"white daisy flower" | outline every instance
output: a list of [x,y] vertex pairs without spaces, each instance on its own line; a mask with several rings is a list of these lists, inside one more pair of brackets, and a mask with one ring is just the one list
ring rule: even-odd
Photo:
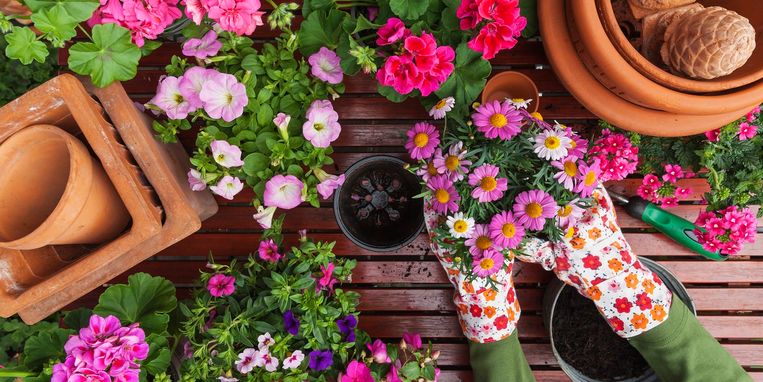
[[558,160],[567,156],[568,155],[568,151],[572,146],[572,140],[562,131],[553,129],[555,130],[547,130],[541,133],[534,138],[534,152],[541,158],[548,160]]
[[517,109],[527,109],[530,104],[532,101],[531,99],[527,99],[527,100],[519,98],[509,99],[507,97],[506,102],[508,102],[509,103]]
[[430,109],[429,114],[432,117],[436,120],[445,118],[446,114],[451,111],[455,103],[455,99],[452,97],[449,97],[442,99]]
[[462,211],[448,217],[446,223],[449,228],[450,234],[455,238],[467,238],[471,236],[474,231],[475,227],[475,222],[473,218],[464,217]]

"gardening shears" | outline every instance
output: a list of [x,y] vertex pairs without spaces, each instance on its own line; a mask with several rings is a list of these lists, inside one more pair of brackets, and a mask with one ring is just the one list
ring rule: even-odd
[[698,227],[689,221],[671,213],[644,199],[638,196],[627,197],[623,195],[608,189],[609,194],[616,203],[623,206],[628,214],[634,218],[642,220],[678,243],[692,251],[712,260],[719,261],[727,260],[727,256],[721,254],[717,252],[712,252],[705,250],[698,240],[694,231]]

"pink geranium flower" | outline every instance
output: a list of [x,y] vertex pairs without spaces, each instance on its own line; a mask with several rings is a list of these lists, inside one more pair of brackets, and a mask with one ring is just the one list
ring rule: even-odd
[[229,168],[242,166],[244,163],[241,158],[242,152],[238,146],[229,144],[227,141],[221,140],[216,140],[211,142],[210,147],[214,160],[223,167]]
[[199,59],[205,59],[209,57],[214,56],[218,53],[222,46],[221,42],[217,40],[217,35],[215,31],[211,30],[200,39],[192,38],[184,43],[182,52],[185,56],[198,58]]
[[514,249],[518,247],[524,237],[525,233],[524,227],[522,225],[518,224],[512,213],[508,211],[504,211],[493,216],[490,223],[489,228],[491,238],[495,243],[498,248],[509,249]]
[[479,14],[478,5],[478,1],[474,0],[462,0],[457,10],[456,14],[460,21],[460,30],[467,30],[475,28],[483,19]]
[[738,135],[740,141],[742,141],[754,138],[757,134],[758,126],[752,125],[747,122],[742,122],[739,127]]
[[514,216],[519,224],[523,225],[527,229],[537,231],[542,230],[545,224],[547,219],[554,217],[558,208],[556,202],[551,195],[541,190],[533,190],[523,192],[517,195],[513,208]]
[[497,249],[491,237],[491,233],[488,226],[484,224],[476,224],[474,231],[469,239],[465,240],[465,244],[474,258],[480,258],[485,255],[489,251],[493,251]]
[[101,6],[94,13],[88,23],[91,26],[98,24],[114,23],[129,30],[132,36],[132,40],[139,48],[145,44],[145,39],[154,40],[169,26],[182,15],[178,6],[178,0],[101,0]]
[[488,277],[496,273],[502,269],[505,260],[503,256],[500,252],[491,249],[485,252],[482,257],[473,259],[472,265],[474,274],[480,277]]
[[422,75],[410,56],[391,56],[386,61],[384,65],[377,72],[377,79],[382,85],[391,87],[400,94],[404,95],[408,94],[420,85],[422,80]]
[[377,45],[381,46],[390,45],[405,38],[410,35],[410,31],[406,28],[404,23],[398,18],[393,17],[388,19],[385,25],[380,28],[377,32],[378,37],[376,41]]
[[412,333],[404,332],[402,336],[402,340],[407,344],[405,345],[409,347],[413,350],[417,350],[422,348],[422,339],[420,334],[416,333]]
[[242,115],[245,107],[249,101],[245,86],[237,80],[235,76],[224,73],[210,73],[206,82],[204,82],[202,89],[199,95],[200,100],[204,103],[204,109],[211,118],[218,119],[222,118],[225,122],[231,122]]
[[276,175],[266,183],[265,189],[263,197],[265,206],[286,209],[292,209],[296,207],[303,201],[302,196],[302,192],[304,185],[299,179],[291,175]]
[[204,17],[208,11],[207,2],[210,0],[183,0],[182,3],[185,8],[185,13],[187,17],[193,21],[196,25],[200,25]]
[[341,126],[338,121],[339,117],[330,102],[322,100],[320,101],[314,101],[306,113],[307,120],[303,125],[303,136],[314,146],[318,148],[327,148],[334,141],[338,138],[341,132]]
[[420,36],[409,36],[405,39],[404,46],[406,50],[413,58],[418,71],[422,73],[432,68],[434,64],[434,58],[437,48],[437,44],[433,35],[425,32]]
[[436,49],[436,53],[431,59],[431,67],[425,71],[421,71],[421,82],[418,87],[423,97],[425,97],[438,90],[442,84],[447,80],[454,69],[453,61],[455,58],[455,51],[450,46],[441,46]]
[[239,178],[228,175],[226,175],[215,185],[210,187],[210,190],[214,193],[228,200],[232,200],[243,188],[243,184]]
[[259,257],[263,260],[268,261],[274,263],[279,261],[284,256],[279,251],[278,245],[271,239],[267,239],[269,240],[264,240],[259,243],[258,252]]
[[235,290],[235,278],[232,276],[228,276],[219,273],[212,276],[208,281],[207,288],[210,294],[214,297],[219,297],[228,296],[233,294]]
[[409,152],[412,159],[418,160],[431,158],[440,142],[440,135],[435,126],[425,122],[415,123],[414,127],[407,132],[408,140],[405,147]]
[[343,71],[340,65],[340,58],[335,52],[330,50],[325,47],[321,47],[319,51],[311,55],[308,60],[311,66],[311,71],[312,75],[329,84],[338,84],[342,82],[343,78]]
[[[518,0],[478,0],[478,11],[480,16],[485,19],[498,21],[502,24],[511,26],[517,28],[524,28],[518,20],[520,17],[520,9]],[[514,24],[518,22],[518,26]]]
[[470,185],[475,187],[471,193],[472,197],[483,203],[495,201],[501,199],[508,188],[508,178],[498,178],[499,167],[489,164],[485,164],[473,170],[469,176],[468,181]]
[[240,36],[253,34],[257,26],[264,25],[262,18],[264,12],[259,11],[261,5],[259,0],[214,0],[216,1],[210,2],[208,16],[217,22],[223,30],[230,31],[235,33]]
[[447,177],[448,176],[441,175],[430,178],[427,187],[431,190],[433,195],[432,202],[432,208],[437,212],[441,214],[446,214],[449,212],[458,212],[460,197],[453,184]]
[[491,22],[482,28],[477,36],[468,42],[468,47],[473,50],[482,54],[484,59],[489,60],[494,58],[499,51],[512,48],[516,45],[517,41],[514,36],[514,32],[509,26],[496,22]]
[[479,132],[484,133],[487,138],[491,139],[500,138],[498,139],[508,140],[520,133],[523,122],[521,113],[513,107],[507,102],[502,103],[497,100],[485,103],[476,109],[476,113],[472,114],[472,119]]
[[204,85],[211,75],[212,75],[218,72],[213,69],[208,69],[196,66],[187,70],[181,78],[178,86],[181,94],[194,109],[202,108],[204,104],[199,97]]
[[202,174],[198,171],[194,169],[190,169],[187,175],[189,185],[192,191],[202,191],[206,189],[207,185],[202,178]]
[[377,339],[371,344],[366,345],[371,354],[371,356],[374,360],[374,362],[379,364],[383,364],[391,362],[390,357],[388,356],[386,344],[382,340]]
[[347,367],[345,374],[341,376],[340,382],[373,382],[375,381],[373,377],[369,368],[363,363],[353,360]]
[[174,120],[185,119],[189,114],[197,109],[186,97],[184,97],[180,88],[180,79],[172,76],[168,76],[162,79],[158,87],[156,95],[148,103],[156,106],[166,113],[167,117]]

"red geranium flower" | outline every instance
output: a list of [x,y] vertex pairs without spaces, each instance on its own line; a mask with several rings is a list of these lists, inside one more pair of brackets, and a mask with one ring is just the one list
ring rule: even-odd
[[513,30],[509,26],[495,22],[491,22],[483,27],[478,35],[473,39],[468,42],[468,47],[474,51],[481,52],[486,60],[492,59],[500,50],[513,48],[518,41],[513,36]]
[[460,30],[466,30],[475,28],[483,19],[479,14],[477,3],[473,0],[463,0],[457,10],[456,14],[460,21]]

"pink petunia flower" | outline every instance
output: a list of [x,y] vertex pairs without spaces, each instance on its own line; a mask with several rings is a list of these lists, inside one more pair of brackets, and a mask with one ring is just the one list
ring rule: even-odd
[[198,108],[191,104],[187,98],[183,96],[179,85],[181,80],[177,77],[167,76],[159,83],[156,95],[148,103],[158,107],[167,114],[167,117],[174,120],[185,119],[189,114]]
[[439,150],[434,157],[433,164],[437,170],[437,173],[447,175],[450,180],[455,182],[462,180],[469,171],[469,166],[471,166],[472,162],[464,159],[467,153],[467,151],[463,149],[463,142],[459,141],[448,149],[447,155],[443,155]]
[[197,109],[201,108],[205,105],[199,97],[204,85],[212,74],[219,73],[215,70],[196,66],[187,70],[181,78],[178,86],[181,94],[191,106]]
[[296,369],[301,365],[304,360],[305,356],[301,350],[297,350],[283,360],[283,366],[284,370]]
[[296,207],[303,201],[302,196],[304,185],[299,179],[291,175],[276,175],[266,183],[265,189],[263,197],[265,206],[270,207],[275,207],[285,209],[292,209]]
[[526,229],[538,231],[542,230],[546,222],[546,220],[555,216],[558,209],[556,202],[551,195],[541,190],[533,190],[523,192],[517,195],[513,208],[514,216],[519,224],[523,225]]
[[328,175],[316,186],[319,193],[323,199],[329,199],[337,188],[341,187],[345,181],[345,177],[344,173],[339,175]]
[[341,376],[340,382],[374,382],[375,380],[371,373],[370,369],[363,363],[356,360],[352,360],[347,367],[345,374]]
[[244,163],[241,158],[242,152],[238,146],[229,144],[226,140],[216,140],[210,143],[210,147],[214,160],[223,167],[229,168],[242,166]]
[[578,167],[579,173],[577,180],[577,186],[574,191],[584,198],[590,196],[593,192],[594,188],[598,185],[601,172],[598,163],[590,165],[581,162]]
[[281,136],[286,143],[289,140],[288,127],[291,120],[291,116],[287,114],[283,113],[278,113],[273,120],[273,122],[278,130]]
[[376,41],[377,45],[382,46],[390,45],[404,39],[410,35],[410,31],[406,28],[404,23],[398,18],[393,17],[388,19],[385,25],[380,28],[377,32],[378,37]]
[[568,190],[573,191],[575,187],[575,181],[578,174],[578,158],[574,156],[568,156],[563,159],[551,162],[552,166],[560,170],[553,177]]
[[258,252],[258,256],[263,260],[268,261],[274,263],[278,262],[280,259],[284,257],[279,251],[278,245],[271,239],[267,239],[269,240],[264,240],[259,243]]
[[475,187],[470,195],[482,203],[495,201],[501,199],[508,188],[508,178],[498,178],[499,167],[489,164],[485,164],[476,168],[468,177],[468,183]]
[[321,270],[322,276],[317,281],[316,290],[328,290],[329,292],[333,292],[334,285],[339,281],[333,276],[333,272],[335,267],[333,263],[329,263],[328,266],[321,265]]
[[228,200],[232,200],[243,188],[243,184],[239,178],[228,175],[226,175],[215,185],[210,187],[210,190],[214,193]]
[[210,294],[214,297],[219,297],[228,296],[233,294],[235,290],[235,277],[231,276],[227,276],[219,273],[212,276],[208,281],[207,288]]
[[377,79],[381,85],[392,87],[397,92],[402,95],[408,94],[420,85],[422,80],[422,75],[418,68],[414,63],[412,57],[407,56],[392,56],[387,59],[382,67],[377,72]]
[[343,78],[343,71],[340,65],[340,58],[334,51],[330,50],[325,47],[321,47],[319,51],[311,55],[308,59],[308,61],[311,66],[311,74],[321,80],[330,84],[338,84],[342,82]]
[[493,216],[489,225],[490,234],[491,238],[495,243],[498,248],[505,249],[516,249],[522,241],[525,235],[524,227],[518,223],[511,212],[507,211],[504,211]]
[[491,233],[488,225],[482,224],[476,224],[474,231],[469,239],[465,240],[465,244],[474,258],[481,258],[489,251],[493,251],[497,249],[491,237]]
[[303,125],[303,136],[314,146],[318,148],[327,148],[334,141],[338,138],[341,132],[341,127],[338,121],[339,117],[330,102],[322,100],[320,101],[314,101],[306,114],[307,120]]
[[431,158],[440,142],[440,135],[436,127],[429,123],[422,122],[414,124],[414,127],[407,132],[408,140],[405,145],[405,147],[409,152],[412,159],[418,160]]
[[198,59],[205,59],[216,55],[222,47],[222,43],[217,40],[217,35],[215,31],[211,30],[200,39],[196,39],[194,38],[190,39],[184,43],[182,53],[188,57],[194,57]]
[[503,256],[500,252],[493,250],[486,251],[482,257],[474,259],[472,263],[474,274],[480,277],[488,277],[496,273],[502,269],[505,260]]
[[259,223],[262,228],[266,229],[270,229],[272,225],[272,221],[277,207],[269,207],[265,208],[262,206],[258,206],[257,213],[253,215],[253,218]]
[[445,175],[437,175],[439,176],[432,177],[427,184],[427,187],[431,190],[433,195],[432,202],[432,207],[435,212],[442,214],[446,214],[450,212],[458,212],[458,201],[460,201],[460,196],[456,190],[453,183]]
[[366,345],[375,363],[382,364],[391,362],[390,357],[388,356],[386,343],[378,339],[371,344]]
[[191,190],[196,191],[202,191],[206,189],[207,185],[202,178],[202,174],[195,169],[190,169],[187,175],[188,182]]
[[479,132],[484,133],[487,138],[492,139],[498,138],[504,140],[508,140],[520,133],[523,122],[521,114],[509,103],[496,100],[485,103],[476,109],[476,113],[472,114],[472,119]]
[[757,134],[758,126],[752,125],[747,122],[742,122],[739,126],[738,136],[740,141],[742,141],[754,138]]
[[243,374],[247,374],[251,372],[256,366],[256,359],[258,358],[259,352],[258,350],[251,348],[246,348],[242,353],[238,354],[238,360],[235,362],[236,368],[239,372]]
[[261,5],[259,0],[214,0],[209,6],[208,17],[216,21],[223,30],[233,32],[240,36],[253,34],[257,26],[264,25],[262,18],[265,12],[259,11]]
[[224,73],[210,73],[206,82],[204,82],[202,89],[199,95],[200,100],[204,103],[204,109],[211,118],[218,119],[222,118],[225,122],[231,122],[242,115],[245,107],[249,102],[245,86],[237,80],[235,76]]

